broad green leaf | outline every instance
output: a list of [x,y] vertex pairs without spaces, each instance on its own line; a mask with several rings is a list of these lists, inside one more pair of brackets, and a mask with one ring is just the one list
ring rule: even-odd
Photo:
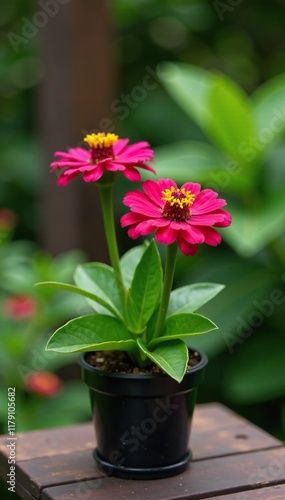
[[162,82],[169,93],[181,107],[202,129],[220,150],[228,156],[229,160],[225,165],[223,170],[209,172],[210,182],[214,184],[214,189],[222,188],[237,192],[250,189],[254,182],[256,173],[256,167],[261,157],[261,151],[254,151],[254,155],[248,153],[248,143],[255,134],[253,115],[249,99],[239,86],[227,77],[221,74],[215,74],[187,64],[175,63],[165,63],[163,67]]
[[168,92],[182,108],[187,113],[204,129],[209,119],[209,111],[208,106],[209,94],[212,83],[212,77],[211,73],[198,67],[182,63],[170,63],[168,62],[161,65],[161,69],[162,69],[160,77],[163,84]]
[[191,176],[191,181],[203,183],[213,181],[223,175],[227,162],[226,158],[210,145],[206,143],[195,141],[182,141],[156,148],[155,153],[156,168],[159,173],[160,177],[171,178],[175,170],[175,179],[177,183],[181,184],[189,180],[189,171]]
[[220,73],[213,75],[212,85],[209,96],[209,102],[211,118],[209,125],[208,132],[214,140],[216,144],[230,156],[235,158],[240,159],[239,145],[255,133],[250,100],[240,87],[231,79]]
[[47,344],[46,350],[66,353],[99,350],[120,350],[131,351],[136,348],[136,343],[132,338],[127,329],[122,322],[110,316],[98,314],[88,315],[77,318],[70,321],[60,328],[52,335]]
[[263,151],[271,149],[277,141],[282,135],[285,129],[285,73],[283,73],[266,82],[257,89],[252,95],[252,99],[254,111],[254,115],[256,126],[256,145]]
[[163,335],[157,338],[152,340],[149,344],[150,347],[169,340],[174,339],[184,339],[193,336],[202,334],[207,333],[218,328],[212,321],[205,317],[201,315],[193,313],[182,313],[180,314],[174,314],[166,319]]
[[284,204],[285,190],[283,189],[275,193],[263,201],[261,209],[255,212],[247,210],[237,206],[231,206],[231,212],[233,219],[233,223],[223,234],[224,239],[234,248],[236,252],[243,256],[248,257],[256,254],[270,242],[284,233],[285,221],[285,202]]
[[82,289],[76,286],[63,283],[55,282],[40,282],[35,284],[35,286],[47,287],[74,293],[85,297],[89,299],[93,302],[94,301],[97,303],[94,309],[98,307],[98,303],[105,309],[112,313],[115,317],[121,318],[120,312],[109,303],[105,301],[100,297],[92,293]]
[[171,292],[169,305],[168,310],[168,315],[171,315],[175,313],[191,313],[195,311],[201,307],[218,294],[225,286],[221,284],[209,283],[197,283],[195,284],[189,285],[176,289]]
[[[74,280],[77,286],[99,297],[113,309],[111,310],[116,310],[116,315],[121,317],[121,308],[120,301],[113,269],[109,266],[105,264],[94,262],[96,263],[89,263],[77,266],[74,276]],[[108,314],[109,309],[102,305],[93,301],[89,301],[89,304],[97,313]]]
[[136,268],[134,276],[129,293],[127,297],[127,311],[128,325],[131,331],[135,333],[141,333],[144,329],[146,324],[155,310],[161,294],[162,282],[162,271],[160,257],[154,240],[153,239],[146,249],[139,263]]
[[132,248],[123,255],[120,260],[121,271],[125,287],[130,288],[133,278],[136,266],[140,260],[145,249],[147,245],[143,244],[145,245],[140,245]]
[[141,338],[137,339],[137,343],[142,352],[157,365],[166,373],[171,377],[180,382],[181,382],[186,371],[188,362],[188,351],[187,347],[183,341],[179,340],[171,340],[163,344],[158,345],[151,352],[147,347]]

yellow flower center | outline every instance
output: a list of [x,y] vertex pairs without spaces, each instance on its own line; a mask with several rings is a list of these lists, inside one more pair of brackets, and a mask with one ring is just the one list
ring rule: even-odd
[[190,206],[194,203],[195,199],[195,195],[191,191],[184,188],[178,189],[173,186],[169,189],[162,190],[162,195],[161,200],[166,201],[162,209],[162,215],[168,219],[179,222],[188,220],[191,216]]
[[109,133],[105,134],[106,133],[102,132],[96,134],[94,133],[85,135],[84,142],[85,142],[93,149],[100,149],[109,148],[118,141],[119,137],[113,133]]
[[91,150],[90,153],[91,153],[90,160],[90,164],[98,164],[100,161],[108,159],[115,159],[114,151],[112,146],[118,141],[119,137],[113,133],[109,133],[105,134],[104,132],[88,134],[85,136],[84,140],[89,146]]

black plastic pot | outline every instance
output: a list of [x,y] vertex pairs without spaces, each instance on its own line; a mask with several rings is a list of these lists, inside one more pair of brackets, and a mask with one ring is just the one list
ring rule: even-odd
[[87,353],[81,355],[79,362],[82,368],[83,379],[89,387],[95,432],[97,440],[97,447],[94,451],[94,457],[100,468],[108,474],[125,478],[150,479],[168,477],[184,471],[192,455],[188,446],[192,417],[196,399],[197,388],[203,381],[207,358],[203,353],[199,352],[201,361],[186,373],[180,384],[166,374],[144,375],[135,375],[106,372],[89,365],[86,360]]

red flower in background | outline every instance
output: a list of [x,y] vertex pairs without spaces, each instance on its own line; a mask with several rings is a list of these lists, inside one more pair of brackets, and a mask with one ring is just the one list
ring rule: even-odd
[[34,317],[37,311],[37,304],[35,300],[31,297],[27,295],[22,295],[18,294],[10,297],[6,299],[3,305],[4,310],[7,316],[11,318],[19,321],[27,319]]
[[31,373],[25,377],[25,383],[26,389],[30,392],[40,395],[45,396],[53,396],[59,393],[63,386],[62,380],[58,376],[51,372],[45,371],[40,372],[35,372]]
[[155,173],[154,169],[143,162],[153,160],[153,151],[147,142],[138,142],[132,145],[128,146],[129,139],[119,139],[117,135],[110,133],[106,134],[104,132],[96,134],[89,134],[84,139],[90,149],[88,150],[78,147],[69,149],[68,152],[56,152],[54,155],[60,158],[51,164],[51,172],[65,168],[58,179],[57,184],[63,186],[82,173],[84,182],[95,182],[102,177],[105,171],[115,172],[119,171],[130,180],[134,182],[140,181],[140,174],[136,168],[141,168]]
[[186,255],[193,255],[197,252],[199,244],[204,243],[215,246],[221,242],[221,235],[212,227],[225,227],[230,225],[231,219],[230,213],[220,208],[227,204],[225,200],[217,198],[218,194],[210,189],[201,190],[201,186],[197,183],[187,182],[179,189],[174,181],[170,179],[160,179],[158,182],[151,180],[142,183],[143,191],[136,190],[128,192],[123,201],[132,210],[121,218],[121,227],[130,226],[128,233],[131,238],[135,239],[142,235],[147,235],[154,232],[157,241],[168,245],[176,241],[182,253]]
[[16,225],[17,221],[17,216],[15,212],[9,209],[5,208],[1,209],[0,210],[0,231],[12,231]]

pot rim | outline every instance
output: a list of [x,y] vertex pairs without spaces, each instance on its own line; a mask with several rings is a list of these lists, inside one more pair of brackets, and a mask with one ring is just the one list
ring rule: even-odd
[[[104,377],[109,377],[122,380],[126,379],[139,380],[149,380],[158,379],[169,378],[169,375],[165,373],[141,374],[122,373],[109,371],[100,369],[89,364],[86,360],[86,356],[95,351],[81,352],[78,361],[80,366],[84,369],[94,374],[100,375],[104,375]],[[207,356],[201,351],[199,349],[188,347],[188,350],[194,352],[198,352],[201,359],[196,365],[187,369],[184,376],[187,376],[187,374],[193,374],[206,366],[208,362]]]

